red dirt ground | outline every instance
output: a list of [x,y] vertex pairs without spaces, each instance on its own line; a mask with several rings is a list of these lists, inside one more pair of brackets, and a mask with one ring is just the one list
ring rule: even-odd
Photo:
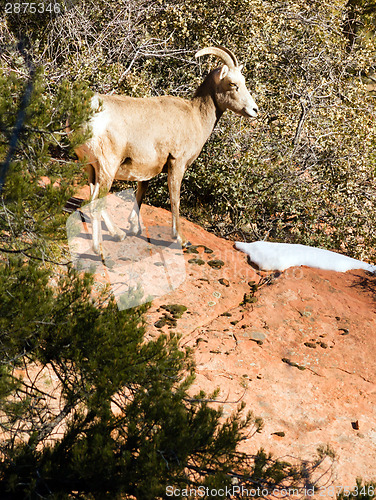
[[[184,253],[186,278],[175,291],[154,300],[147,314],[147,337],[173,330],[182,334],[181,346],[193,346],[197,365],[197,376],[194,386],[195,393],[202,389],[209,393],[218,387],[225,417],[230,415],[243,400],[247,410],[264,419],[264,429],[242,445],[244,450],[253,453],[261,448],[279,458],[288,456],[308,460],[315,456],[318,447],[329,445],[336,454],[331,477],[335,486],[353,488],[357,477],[370,481],[376,479],[376,277],[360,270],[340,273],[304,267],[291,268],[277,275],[256,271],[248,264],[246,255],[234,249],[233,242],[221,239],[194,224],[182,219],[184,233],[193,245],[204,245],[197,248],[198,254]],[[141,213],[145,227],[171,225],[171,212],[143,205]],[[174,325],[154,326],[167,313],[160,305],[182,304],[188,308]],[[244,295],[251,292],[249,281],[260,285],[255,295],[258,301],[242,304]],[[223,260],[223,267],[213,268],[207,263],[213,260]],[[335,498],[324,490],[319,498]],[[206,254],[205,246],[214,252]]]
[[[182,220],[183,231],[193,245],[203,245],[213,250],[211,254],[205,253],[203,247],[198,248],[199,255],[185,253],[186,279],[175,291],[154,301],[148,313],[148,335],[154,336],[171,329],[182,334],[181,344],[194,347],[197,369],[195,392],[202,389],[209,393],[219,386],[225,415],[230,415],[243,400],[247,409],[264,419],[264,429],[243,445],[245,450],[253,453],[262,447],[276,457],[293,456],[302,459],[311,459],[319,446],[330,445],[336,455],[332,478],[335,486],[353,487],[357,477],[376,481],[376,277],[362,271],[339,273],[304,267],[291,268],[273,277],[271,273],[257,272],[248,264],[246,255],[235,250],[232,242],[218,238],[192,223]],[[158,329],[154,324],[165,312],[160,305],[183,304],[188,308],[174,327],[166,325]],[[141,212],[145,226],[170,224],[171,213],[144,205]],[[249,280],[262,284],[256,292],[257,302],[240,305],[245,293],[250,293]],[[220,269],[211,268],[206,262],[218,258],[225,263]],[[193,258],[200,258],[205,264],[188,263]]]

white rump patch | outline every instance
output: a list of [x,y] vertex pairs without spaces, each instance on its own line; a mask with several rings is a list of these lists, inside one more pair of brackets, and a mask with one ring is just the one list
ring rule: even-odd
[[96,112],[100,111],[100,100],[98,95],[94,95],[91,99],[91,106],[92,110]]
[[376,272],[376,266],[349,257],[338,253],[323,249],[314,247],[297,244],[277,243],[260,241],[250,243],[236,242],[235,248],[247,254],[251,262],[257,265],[261,270],[270,271],[282,271],[290,267],[298,266],[302,265],[331,271],[344,272],[354,269],[362,269],[371,272]]

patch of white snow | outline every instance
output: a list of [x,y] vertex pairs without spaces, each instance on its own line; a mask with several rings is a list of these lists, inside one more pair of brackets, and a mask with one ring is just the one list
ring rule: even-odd
[[372,272],[376,272],[376,266],[349,257],[335,252],[319,248],[297,244],[279,243],[260,241],[250,243],[236,242],[235,248],[247,254],[251,262],[257,265],[261,270],[272,271],[282,271],[290,267],[302,265],[331,271],[344,272],[354,269],[363,269]]

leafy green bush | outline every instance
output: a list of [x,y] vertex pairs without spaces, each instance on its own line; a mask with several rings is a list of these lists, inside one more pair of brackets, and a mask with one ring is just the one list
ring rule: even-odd
[[[224,234],[234,231],[251,239],[268,237],[275,240],[305,243],[340,249],[354,256],[373,256],[375,244],[375,191],[375,129],[373,97],[368,93],[360,75],[373,71],[375,42],[367,36],[369,25],[363,24],[350,45],[342,21],[349,15],[347,2],[311,2],[309,6],[298,2],[266,2],[250,1],[241,3],[228,1],[199,7],[194,0],[183,8],[180,2],[172,2],[164,14],[172,23],[177,21],[172,14],[182,10],[186,13],[181,22],[183,34],[174,32],[183,46],[195,47],[199,37],[202,45],[222,43],[233,49],[245,66],[245,75],[261,109],[261,118],[254,124],[229,114],[222,118],[218,128],[195,164],[187,173],[183,183],[182,210],[190,216],[193,201],[199,209],[195,217],[207,219]],[[154,203],[167,200],[159,181],[150,199]],[[217,21],[207,29],[208,17]],[[218,223],[225,222],[224,230]]]

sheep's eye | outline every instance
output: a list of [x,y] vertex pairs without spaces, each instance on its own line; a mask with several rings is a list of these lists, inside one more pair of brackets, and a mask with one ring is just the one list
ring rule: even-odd
[[235,83],[231,82],[230,85],[230,87],[235,89],[238,90],[238,85]]

